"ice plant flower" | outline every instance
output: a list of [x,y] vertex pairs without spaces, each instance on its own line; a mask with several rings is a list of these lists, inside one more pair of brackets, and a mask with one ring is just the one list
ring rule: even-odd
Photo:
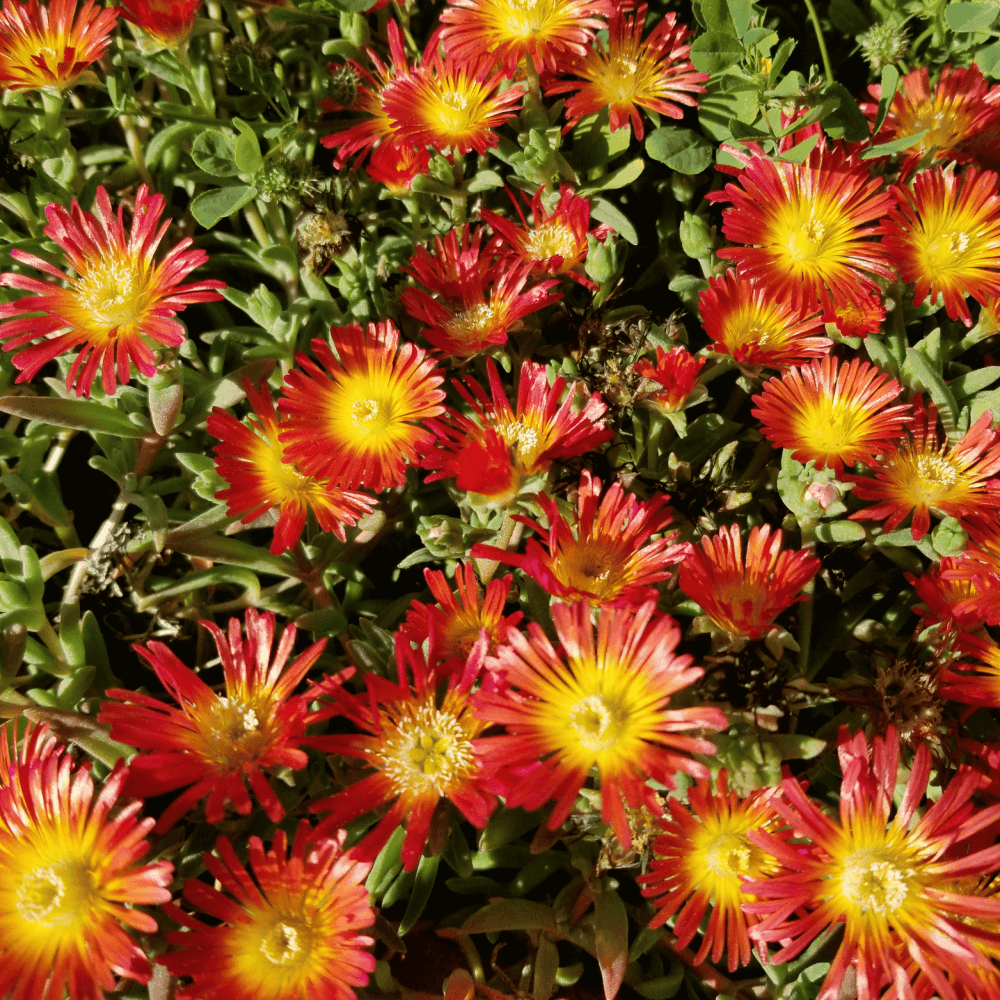
[[484,597],[480,595],[475,572],[471,564],[458,564],[455,574],[456,592],[452,591],[444,574],[440,571],[424,569],[424,577],[438,605],[430,605],[420,601],[413,601],[400,632],[401,637],[419,645],[428,641],[428,661],[440,674],[463,669],[484,628],[488,638],[487,653],[492,654],[498,644],[506,640],[507,629],[518,626],[524,615],[519,611],[507,616],[502,614],[513,584],[511,575],[489,581]]
[[175,314],[191,303],[221,300],[222,282],[213,280],[184,285],[180,281],[208,260],[205,250],[189,250],[191,238],[180,240],[158,264],[153,257],[170,224],[169,219],[158,225],[166,203],[162,195],[151,195],[143,184],[136,194],[131,232],[126,236],[122,207],[114,214],[105,188],[96,188],[97,216],[83,210],[74,199],[69,213],[58,202],[47,205],[45,234],[62,248],[77,277],[71,277],[35,255],[15,248],[11,252],[13,258],[69,285],[64,288],[13,271],[0,275],[0,286],[34,293],[0,307],[0,334],[4,351],[18,350],[12,361],[21,371],[16,382],[30,381],[46,363],[67,352],[78,351],[68,371],[65,385],[79,396],[88,395],[99,370],[105,394],[114,395],[118,382],[128,383],[133,362],[144,377],[156,374],[156,358],[149,341],[173,348],[184,342],[185,331]]
[[460,66],[488,55],[491,62],[498,62],[508,75],[512,76],[519,62],[528,54],[537,70],[556,70],[558,64],[573,56],[584,57],[598,32],[606,26],[603,19],[613,6],[606,0],[450,0],[440,16],[442,24],[441,42],[451,58]]
[[279,435],[282,424],[287,425],[288,418],[279,419],[267,384],[255,388],[249,380],[244,379],[244,390],[254,412],[247,426],[217,406],[207,420],[208,432],[221,440],[214,446],[217,473],[231,485],[216,494],[216,498],[227,502],[229,516],[239,516],[246,525],[277,507],[278,512],[270,551],[275,555],[284,552],[300,539],[309,511],[313,512],[321,530],[345,541],[345,525],[354,526],[359,518],[371,513],[377,501],[365,494],[345,491],[323,479],[305,475],[294,462],[286,461]]
[[771,789],[760,790],[743,797],[728,788],[726,771],[722,769],[714,788],[708,781],[699,781],[687,791],[689,809],[673,796],[666,800],[670,815],[660,820],[660,834],[653,843],[648,872],[637,879],[657,910],[649,926],[657,928],[676,915],[673,931],[679,948],[689,946],[711,906],[711,914],[694,962],[701,964],[711,952],[711,961],[717,965],[726,953],[730,972],[751,961],[751,946],[748,927],[757,921],[743,912],[742,904],[750,898],[741,892],[742,883],[749,878],[766,878],[780,871],[780,866],[748,837],[749,831],[763,829],[787,838],[791,833],[777,830],[782,824],[770,804]]
[[823,316],[825,322],[835,324],[842,337],[865,337],[869,334],[878,332],[885,320],[886,314],[885,304],[881,293],[873,292],[866,297],[833,304],[832,312],[828,307]]
[[395,197],[404,197],[412,188],[413,180],[428,173],[430,155],[428,149],[419,149],[409,144],[397,141],[390,141],[375,147],[365,170],[372,179],[383,184],[388,192]]
[[958,637],[957,646],[962,655],[961,662],[953,663],[941,673],[939,693],[941,697],[972,706],[995,708],[1000,707],[1000,647],[990,639],[965,632]]
[[486,233],[485,227],[465,225],[460,229],[452,229],[444,236],[434,236],[432,251],[424,246],[416,247],[407,267],[400,268],[403,272],[409,274],[427,290],[441,298],[456,301],[461,301],[464,285],[471,280],[485,285],[488,275],[495,269],[496,259],[491,247],[483,248],[483,239]]
[[391,321],[369,324],[366,334],[359,325],[332,328],[333,351],[323,339],[313,339],[311,347],[319,365],[300,352],[295,361],[305,370],[287,373],[278,410],[287,418],[279,435],[286,461],[294,461],[305,474],[322,477],[348,490],[364,485],[376,492],[403,483],[407,461],[412,463],[430,448],[435,438],[420,422],[443,412],[444,392],[438,388],[444,377],[425,351],[410,343],[400,344],[400,333]]
[[95,0],[88,0],[78,9],[77,0],[53,0],[44,6],[37,0],[22,3],[15,0],[4,0],[0,15],[0,87],[13,90],[38,89],[64,89],[73,85],[81,74],[105,53],[110,43],[110,36],[117,22],[117,11],[96,6]]
[[727,183],[724,190],[707,196],[712,201],[729,201],[732,205],[723,212],[723,233],[729,241],[741,245],[718,250],[718,257],[735,261],[740,275],[761,282],[777,298],[799,293],[805,302],[817,300],[830,309],[837,302],[862,300],[879,290],[876,278],[893,279],[889,251],[875,238],[880,232],[879,222],[893,206],[892,196],[881,189],[881,178],[873,177],[863,162],[854,160],[839,146],[828,146],[821,140],[802,163],[771,159],[752,146],[736,183]]
[[338,828],[385,804],[390,809],[353,849],[351,854],[363,861],[373,861],[394,831],[405,821],[406,831],[401,851],[404,869],[412,872],[424,850],[436,809],[448,799],[469,822],[482,829],[498,803],[496,795],[504,789],[481,759],[479,736],[488,726],[471,712],[470,693],[482,676],[488,638],[480,636],[461,671],[451,673],[443,693],[440,674],[429,668],[422,652],[405,643],[396,643],[398,684],[371,673],[365,674],[366,692],[353,695],[329,680],[315,684],[311,695],[329,703],[312,715],[311,722],[342,715],[361,731],[355,734],[313,736],[306,739],[307,745],[326,752],[360,760],[373,770],[368,776],[332,795],[312,802],[309,810],[328,813],[318,828],[320,833]]
[[200,622],[211,633],[221,658],[226,692],[219,696],[160,641],[133,648],[151,667],[179,707],[174,707],[147,695],[123,689],[108,689],[98,719],[111,726],[112,737],[142,751],[132,762],[126,793],[144,796],[160,795],[190,786],[162,812],[156,831],[163,833],[207,795],[204,818],[212,825],[222,821],[227,800],[240,815],[250,815],[252,804],[243,781],[248,781],[260,805],[273,822],[280,822],[286,811],[264,775],[266,769],[284,767],[301,769],[308,761],[301,747],[305,732],[306,699],[292,694],[324,649],[326,639],[313,644],[289,665],[297,631],[294,625],[287,626],[271,659],[276,617],[268,611],[262,614],[251,608],[246,611],[246,637],[241,639],[241,624],[237,618],[230,618],[228,637],[211,621]]
[[[635,374],[658,387],[641,392],[638,398],[647,405],[663,414],[675,412],[684,408],[699,385],[699,375],[706,362],[707,358],[694,356],[683,346],[674,347],[668,351],[657,345],[655,353],[656,359],[655,364],[642,357],[634,367]],[[704,396],[704,387],[700,391]]]
[[903,391],[900,383],[881,372],[872,365],[855,358],[838,366],[836,359],[828,356],[806,366],[789,369],[782,376],[765,382],[761,393],[753,398],[756,406],[752,413],[761,423],[761,431],[775,446],[791,450],[795,459],[803,463],[812,461],[817,469],[832,468],[840,475],[844,467],[860,462],[873,465],[877,456],[893,450],[903,429],[910,422],[910,405],[889,405]]
[[572,126],[586,116],[608,109],[612,132],[631,123],[635,136],[641,140],[644,134],[639,108],[645,108],[674,119],[683,118],[685,107],[697,107],[697,94],[704,93],[709,74],[698,72],[690,61],[689,27],[677,23],[676,13],[669,12],[661,18],[644,41],[642,37],[648,6],[644,2],[629,17],[624,4],[616,4],[608,25],[607,47],[598,41],[582,56],[563,67],[563,71],[581,80],[559,80],[545,87],[546,93],[551,95],[577,91],[567,101],[565,110],[568,124]]
[[807,550],[781,551],[782,530],[773,531],[769,525],[752,527],[748,538],[745,559],[739,527],[733,524],[714,535],[703,535],[699,545],[688,543],[686,553],[679,567],[679,586],[683,593],[700,605],[704,613],[720,628],[732,637],[761,638],[770,630],[777,616],[798,599],[797,594],[816,576],[822,562]]
[[876,463],[868,463],[875,477],[845,475],[845,480],[854,483],[853,494],[860,499],[877,503],[850,515],[852,520],[884,520],[883,532],[891,532],[912,512],[911,534],[915,541],[924,537],[931,525],[930,512],[952,517],[962,522],[971,514],[1000,511],[1000,480],[995,478],[1000,469],[1000,435],[991,429],[992,413],[988,410],[975,422],[958,442],[952,445],[940,436],[936,407],[918,397],[914,402],[914,420],[906,430],[906,438]]
[[709,288],[700,294],[699,305],[702,323],[716,353],[731,356],[740,366],[751,370],[767,367],[781,369],[827,355],[833,347],[833,341],[826,336],[818,305],[805,305],[802,297],[787,294],[777,295],[766,284],[745,278],[730,269],[723,276],[709,279]]
[[242,1000],[354,1000],[354,988],[366,986],[374,967],[373,938],[357,932],[376,922],[364,881],[371,867],[343,853],[344,830],[329,838],[317,838],[306,821],[300,823],[290,850],[285,832],[277,829],[270,851],[256,835],[248,839],[249,869],[240,862],[227,837],[217,839],[215,854],[204,855],[206,867],[219,888],[191,878],[185,884],[183,898],[193,907],[209,915],[212,922],[208,924],[171,903],[163,910],[186,930],[169,932],[166,939],[180,950],[168,952],[157,959],[173,975],[193,978],[193,983],[176,994],[179,1000],[213,997]]
[[707,768],[688,755],[715,752],[713,743],[684,730],[725,728],[727,719],[719,709],[707,706],[669,709],[670,697],[704,675],[689,656],[674,655],[681,633],[674,619],[658,613],[652,600],[636,609],[601,608],[595,630],[588,601],[570,605],[554,604],[551,613],[559,644],[558,652],[537,623],[530,623],[527,635],[512,631],[497,652],[506,687],[499,691],[480,690],[475,697],[475,711],[485,724],[503,724],[507,733],[482,738],[484,761],[505,768],[510,777],[505,804],[533,811],[552,798],[556,800],[545,826],[556,831],[571,813],[579,792],[595,767],[600,777],[602,819],[611,826],[622,847],[628,850],[633,842],[625,809],[644,807],[661,816],[663,807],[648,778],[673,789],[676,772],[707,778]]
[[118,0],[118,10],[125,19],[134,24],[163,46],[172,47],[184,42],[190,35],[195,18],[202,4],[202,0]]
[[530,264],[534,273],[566,276],[593,290],[598,287],[584,272],[584,262],[588,253],[590,236],[603,241],[612,229],[603,223],[590,231],[590,203],[587,198],[576,195],[572,188],[562,184],[558,201],[552,210],[547,209],[543,199],[547,189],[543,186],[537,190],[530,203],[532,223],[528,224],[519,203],[514,199],[514,206],[521,221],[521,226],[485,208],[479,213],[498,236],[492,247],[502,254]]
[[991,517],[975,515],[969,517],[963,524],[969,536],[969,545],[961,559],[941,569],[944,580],[970,587],[970,595],[956,603],[954,610],[957,615],[974,615],[984,618],[991,627],[1000,624],[1000,522],[995,514]]
[[451,151],[464,155],[473,150],[481,154],[498,143],[495,129],[515,116],[523,96],[522,87],[514,85],[499,93],[498,88],[504,79],[503,74],[495,70],[493,60],[485,57],[459,66],[451,57],[443,57],[435,48],[421,66],[383,92],[383,107],[394,125],[397,140],[417,146],[431,146],[440,152]]
[[812,845],[785,842],[760,829],[749,836],[785,869],[777,875],[747,881],[745,890],[758,898],[743,907],[762,920],[750,932],[753,939],[782,945],[770,958],[776,965],[796,958],[825,929],[843,923],[843,938],[819,992],[817,1000],[836,1000],[849,968],[856,971],[858,1000],[875,1000],[886,986],[894,985],[896,998],[914,998],[911,981],[919,966],[942,998],[957,996],[945,980],[946,971],[969,986],[976,987],[975,971],[993,968],[979,945],[998,946],[1000,933],[969,927],[965,918],[1000,920],[1000,900],[965,894],[955,889],[956,880],[969,876],[993,876],[1000,858],[1000,847],[976,848],[976,834],[988,829],[995,835],[999,806],[975,810],[970,800],[982,780],[980,774],[963,764],[935,802],[919,813],[931,772],[931,755],[925,743],[919,745],[900,804],[890,819],[900,762],[899,738],[891,726],[884,737],[876,737],[870,750],[863,733],[841,734],[839,751],[842,774],[839,821],[806,796],[797,780],[787,776],[773,801],[775,810]]
[[[63,746],[36,755],[19,755],[0,782],[0,994],[8,1000],[96,1000],[117,986],[116,975],[148,984],[152,972],[146,955],[121,925],[147,935],[158,930],[155,918],[133,907],[161,904],[169,900],[173,865],[165,860],[141,864],[150,844],[145,839],[155,820],[137,818],[142,802],[118,804],[130,769],[120,760],[98,791],[88,766],[77,764]],[[7,744],[8,732],[1,733],[0,744]]]
[[974,607],[970,610],[959,610],[959,606],[966,607],[970,601],[974,603],[979,593],[975,580],[975,563],[965,552],[958,557],[945,557],[930,566],[919,578],[908,573],[904,575],[924,607],[917,606],[912,609],[930,623],[942,623],[949,627],[965,632],[976,632],[984,624],[985,616],[978,613]]
[[657,598],[656,583],[670,576],[670,569],[684,553],[684,546],[675,543],[676,533],[667,534],[654,541],[652,535],[662,532],[671,521],[667,494],[658,494],[646,503],[624,492],[619,482],[613,483],[602,496],[602,482],[584,469],[578,491],[576,516],[573,523],[560,515],[557,503],[544,493],[535,497],[548,522],[548,529],[525,517],[516,518],[536,531],[545,544],[529,538],[523,555],[480,543],[472,548],[472,558],[493,559],[518,567],[534,579],[551,595],[563,601],[587,601],[593,606],[625,607],[638,605]]
[[914,283],[914,303],[917,307],[929,296],[934,299],[941,294],[948,316],[971,326],[972,320],[965,298],[970,295],[981,303],[1000,295],[1000,196],[997,192],[997,174],[970,166],[961,175],[950,169],[938,168],[919,172],[913,181],[912,189],[892,186],[897,208],[883,222],[883,243],[904,281]]
[[560,375],[549,387],[545,366],[526,360],[521,369],[516,410],[511,408],[491,358],[486,363],[492,399],[472,377],[454,384],[472,412],[471,416],[455,413],[433,425],[439,440],[437,450],[426,456],[425,467],[434,470],[427,480],[455,477],[458,488],[475,493],[503,506],[510,502],[528,479],[547,474],[554,460],[583,454],[612,438],[614,432],[600,421],[607,409],[599,394],[590,395],[579,409],[574,406],[581,387],[574,382],[564,396],[566,382]]

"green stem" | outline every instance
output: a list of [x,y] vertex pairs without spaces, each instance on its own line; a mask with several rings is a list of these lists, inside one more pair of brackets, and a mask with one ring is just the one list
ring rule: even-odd
[[834,75],[823,33],[816,10],[811,0],[804,0],[809,16],[812,22],[817,39],[818,45],[823,63],[827,85],[834,83]]
[[[797,640],[799,645],[798,660],[798,668],[800,676],[806,676],[809,660],[813,623],[815,579],[811,579],[802,590],[806,599],[798,603],[798,631]],[[802,547],[814,553],[815,547],[815,530],[817,523],[816,519],[803,517],[799,523],[801,535]]]
[[[511,514],[505,512],[503,521],[499,530],[495,544],[497,548],[507,550],[518,545],[523,531],[523,525],[515,520]],[[482,585],[486,588],[499,567],[499,561],[490,559],[475,560],[477,571]]]
[[255,238],[263,250],[275,245],[275,241],[271,237],[267,230],[262,217],[257,209],[255,204],[252,202],[243,208],[244,216]]

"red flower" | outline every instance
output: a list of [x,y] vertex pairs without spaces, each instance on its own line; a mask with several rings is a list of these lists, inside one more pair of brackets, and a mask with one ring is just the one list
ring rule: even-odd
[[964,658],[962,662],[954,663],[941,672],[939,693],[942,698],[979,707],[1000,708],[1000,649],[994,641],[968,633],[958,635],[957,645]]
[[779,528],[772,536],[769,524],[751,528],[744,560],[739,526],[735,525],[720,530],[715,536],[703,535],[699,546],[688,543],[688,550],[679,568],[679,588],[690,598],[698,603],[706,615],[731,636],[738,637],[760,638],[770,630],[777,616],[798,599],[797,595],[819,570],[821,562],[807,550],[781,551],[782,533]]
[[270,392],[265,385],[255,389],[248,379],[244,379],[244,388],[254,412],[248,427],[220,408],[214,408],[207,422],[208,433],[222,440],[214,446],[217,473],[230,484],[229,488],[218,492],[215,498],[227,501],[229,516],[241,516],[243,523],[248,524],[277,506],[278,517],[270,552],[280,554],[298,542],[304,528],[308,512],[312,510],[322,531],[333,534],[343,542],[346,538],[344,525],[354,525],[359,518],[371,513],[377,501],[365,494],[346,492],[324,480],[303,474],[294,462],[288,462],[278,434],[283,423],[287,427],[288,418],[278,419]]
[[682,409],[699,384],[699,375],[706,362],[706,357],[695,357],[683,346],[674,347],[669,352],[657,345],[655,366],[643,357],[634,367],[635,374],[660,386],[660,390],[643,391],[638,398],[662,413],[675,412]]
[[823,316],[824,323],[834,322],[842,337],[865,337],[869,334],[878,332],[886,318],[886,311],[883,297],[880,292],[874,292],[866,297],[834,304],[831,312],[829,306]]
[[367,777],[330,796],[311,803],[310,810],[328,812],[317,832],[332,830],[382,805],[391,807],[351,853],[362,860],[372,861],[405,818],[406,832],[401,855],[406,871],[414,870],[427,842],[432,817],[442,799],[450,800],[468,821],[481,829],[498,803],[495,795],[503,789],[493,776],[494,767],[482,764],[479,734],[488,726],[473,715],[469,701],[471,689],[480,678],[488,639],[480,636],[461,672],[451,674],[443,695],[439,691],[440,675],[428,667],[423,654],[402,641],[396,644],[398,684],[369,673],[365,678],[367,691],[356,695],[343,690],[335,677],[315,685],[311,695],[329,701],[328,706],[313,714],[311,721],[342,715],[362,731],[357,734],[308,737],[306,744],[329,753],[359,759],[374,770]]
[[452,229],[444,237],[434,236],[432,252],[422,245],[416,247],[407,267],[400,268],[440,297],[455,301],[461,300],[465,283],[472,280],[483,284],[496,263],[491,248],[483,249],[482,242],[485,232],[485,226],[472,227],[466,223],[461,230]]
[[973,560],[966,552],[957,557],[945,557],[930,567],[919,578],[907,573],[905,577],[914,589],[918,599],[925,607],[914,607],[915,612],[932,623],[941,623],[964,632],[975,632],[984,625],[985,617],[975,609],[960,611],[959,608],[975,602],[979,592],[975,580],[976,568]]
[[145,339],[173,348],[185,342],[184,326],[173,317],[188,304],[219,300],[223,282],[212,280],[186,285],[180,282],[209,258],[204,250],[188,250],[192,239],[184,238],[157,264],[154,255],[171,222],[159,224],[166,202],[162,195],[151,195],[143,184],[136,194],[131,234],[126,236],[122,206],[115,217],[105,188],[96,188],[97,216],[83,210],[74,199],[69,213],[58,202],[47,205],[45,234],[61,248],[77,276],[72,278],[35,255],[15,248],[10,252],[15,259],[69,285],[68,289],[17,273],[0,274],[0,285],[34,294],[0,306],[0,334],[5,352],[22,348],[12,359],[21,372],[16,382],[30,381],[49,360],[78,349],[66,378],[67,390],[75,388],[77,396],[89,396],[93,379],[100,368],[104,393],[114,395],[118,382],[128,383],[132,363],[148,378],[156,373],[155,356]]
[[954,609],[956,615],[974,615],[984,618],[991,627],[1000,624],[1000,521],[995,517],[972,516],[964,523],[970,543],[961,560],[942,568],[942,575],[945,580],[970,586],[971,594],[957,603]]
[[177,994],[178,1000],[205,1000],[209,997],[248,1000],[355,1000],[354,988],[365,986],[376,965],[371,950],[375,939],[356,933],[376,922],[364,881],[371,868],[343,852],[345,830],[329,838],[318,838],[304,820],[300,823],[290,853],[285,832],[277,829],[271,850],[265,851],[259,837],[249,837],[249,874],[225,836],[216,840],[216,856],[205,854],[205,867],[223,890],[191,878],[184,885],[184,899],[210,916],[210,925],[189,915],[173,903],[163,907],[169,916],[188,930],[167,933],[168,941],[182,950],[169,952],[158,959],[173,975],[191,977],[195,981]]
[[401,197],[411,190],[414,178],[428,174],[430,154],[426,149],[419,149],[406,143],[391,140],[376,147],[365,170],[372,179],[385,185],[389,193],[396,197]]
[[186,40],[190,34],[194,20],[202,4],[202,0],[118,0],[118,9],[124,18],[137,26],[157,41],[166,46],[175,46]]
[[690,61],[689,27],[677,23],[675,13],[669,12],[659,21],[644,42],[642,37],[648,6],[643,2],[631,17],[626,16],[625,5],[616,5],[609,22],[607,48],[599,41],[563,68],[564,72],[580,77],[581,81],[557,81],[545,87],[546,95],[577,91],[566,103],[567,122],[571,127],[587,116],[608,108],[612,132],[631,123],[635,136],[641,140],[644,133],[639,108],[643,107],[673,119],[682,119],[685,107],[697,107],[696,94],[704,93],[709,74],[698,72]]
[[306,698],[291,694],[322,653],[326,640],[315,643],[286,668],[298,632],[293,624],[285,628],[273,660],[269,660],[276,622],[273,613],[258,614],[253,608],[246,611],[246,639],[242,639],[239,619],[230,618],[228,639],[213,622],[201,622],[212,634],[221,659],[225,680],[225,696],[219,696],[161,642],[135,647],[180,707],[175,708],[147,695],[122,689],[108,689],[106,695],[118,701],[103,703],[98,721],[111,725],[111,737],[143,751],[132,763],[126,794],[154,796],[191,786],[162,813],[156,831],[164,832],[206,795],[205,818],[211,825],[223,821],[225,803],[229,800],[240,815],[250,815],[252,804],[243,782],[247,780],[270,820],[280,822],[286,811],[264,776],[264,769],[276,767],[303,768],[308,760],[301,748],[305,733]]
[[522,555],[479,543],[472,548],[472,558],[493,559],[518,567],[537,581],[549,594],[566,601],[585,600],[595,607],[605,606],[622,607],[639,605],[658,596],[655,584],[669,576],[669,569],[685,551],[683,546],[675,544],[676,532],[651,542],[652,535],[660,532],[672,521],[669,511],[664,509],[670,497],[660,493],[646,504],[625,493],[616,481],[601,498],[602,483],[586,470],[581,475],[574,526],[560,514],[556,501],[542,493],[536,499],[549,524],[548,530],[524,517],[515,518],[535,530],[544,541],[545,547],[530,538]]

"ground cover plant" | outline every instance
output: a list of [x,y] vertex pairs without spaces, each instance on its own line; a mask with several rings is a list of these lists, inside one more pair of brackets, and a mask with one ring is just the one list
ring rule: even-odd
[[300,0],[293,2],[3,0],[0,36],[0,716],[0,997],[16,1000],[375,1000],[639,1000],[931,1000],[1000,999],[1000,339],[1000,4],[989,2],[662,0]]

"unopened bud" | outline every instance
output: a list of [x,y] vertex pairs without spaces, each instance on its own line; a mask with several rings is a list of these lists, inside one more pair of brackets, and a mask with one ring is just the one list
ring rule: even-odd
[[879,71],[885,67],[900,61],[905,57],[909,46],[909,36],[902,21],[894,17],[876,24],[867,31],[856,37],[864,57],[875,71]]

